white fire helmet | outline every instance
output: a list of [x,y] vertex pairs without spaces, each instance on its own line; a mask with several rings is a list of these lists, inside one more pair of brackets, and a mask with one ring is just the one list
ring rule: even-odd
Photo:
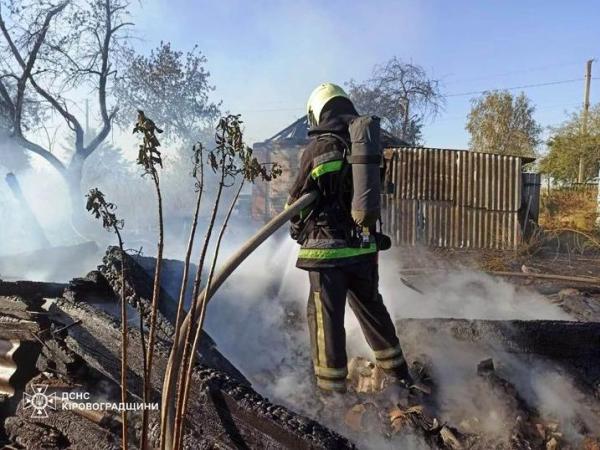
[[323,83],[314,89],[309,98],[307,104],[307,114],[310,126],[314,126],[319,124],[320,114],[326,104],[332,99],[336,97],[342,97],[350,100],[346,92],[338,85],[331,83]]

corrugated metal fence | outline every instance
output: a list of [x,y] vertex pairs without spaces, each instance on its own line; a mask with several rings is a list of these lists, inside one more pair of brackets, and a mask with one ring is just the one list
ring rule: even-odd
[[397,148],[386,150],[387,169],[386,181],[394,186],[393,193],[384,195],[384,229],[392,238],[396,245],[414,245],[418,243],[437,247],[486,248],[508,249],[516,247],[521,239],[519,212],[522,202],[522,159],[517,157],[473,152],[469,151],[422,148]]

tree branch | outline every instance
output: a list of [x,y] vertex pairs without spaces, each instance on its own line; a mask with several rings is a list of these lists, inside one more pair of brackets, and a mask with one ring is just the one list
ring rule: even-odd
[[81,155],[86,158],[100,145],[108,135],[111,129],[111,123],[118,111],[118,108],[115,108],[108,116],[104,126],[102,128],[96,137],[88,144],[84,150]]
[[105,33],[101,49],[101,64],[99,80],[98,98],[103,125],[101,130],[95,138],[86,147],[82,149],[79,156],[85,158],[91,154],[106,137],[110,131],[113,119],[117,112],[116,107],[110,114],[108,111],[106,98],[107,84],[108,78],[111,72],[109,63],[110,47],[110,43],[114,32],[119,29],[122,24],[113,29],[112,22],[113,14],[123,8],[119,7],[111,8],[110,0],[104,0],[105,15]]
[[18,133],[11,137],[18,143],[18,144],[32,152],[42,157],[56,169],[61,175],[66,176],[67,172],[65,165],[53,154],[39,145],[28,140],[22,134]]
[[68,111],[57,99],[37,84],[37,82],[32,78],[30,78],[30,82],[37,92],[52,105],[67,122],[76,135],[76,152],[80,152],[83,147],[84,137],[84,132],[82,127],[77,118]]
[[16,46],[10,37],[4,20],[0,17],[0,27],[5,37],[9,43],[12,52],[23,69],[23,72],[17,83],[17,94],[15,104],[13,121],[15,130],[21,133],[22,112],[27,80],[32,77],[32,70],[35,64],[40,48],[46,37],[51,20],[65,8],[68,3],[62,3],[47,12],[42,26],[38,33],[26,62],[20,54]]
[[[40,48],[45,39],[51,19],[61,12],[67,6],[68,0],[58,5],[47,13],[41,30],[27,61],[27,63],[16,46],[0,13],[0,29],[5,38],[14,57],[23,70],[23,73],[19,80],[15,110],[15,114],[13,118],[13,124],[17,139],[21,138],[28,142],[22,135],[21,123],[22,119],[21,113],[26,82],[28,80],[37,92],[66,120],[69,125],[76,133],[76,152],[83,148],[83,129],[77,119],[64,108],[55,97],[37,84],[31,72],[32,69],[35,64]],[[24,145],[24,147],[37,153],[31,146]]]
[[0,95],[3,99],[4,98],[3,102],[9,110],[10,114],[14,117],[14,104],[6,87],[2,81],[1,77],[0,79]]

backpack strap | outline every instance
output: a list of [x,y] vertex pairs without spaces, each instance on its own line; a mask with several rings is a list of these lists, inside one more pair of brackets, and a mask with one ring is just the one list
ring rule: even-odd
[[348,162],[351,164],[380,164],[381,162],[381,156],[379,155],[350,155],[348,158]]
[[344,159],[347,159],[350,154],[350,150],[351,148],[349,143],[343,138],[337,134],[335,133],[330,132],[326,133],[320,134],[317,136],[317,140],[323,137],[331,137],[335,139],[341,143],[343,145],[344,149]]
[[344,159],[350,164],[380,164],[382,159],[381,155],[351,155],[351,145],[345,139],[338,135],[330,132],[319,135],[319,137],[332,137],[339,141],[344,147]]
[[344,148],[342,163],[339,180],[340,184],[337,188],[336,191],[337,202],[339,206],[344,212],[347,218],[346,239],[349,243],[356,239],[355,224],[352,218],[350,209],[348,209],[344,203],[344,195],[343,184],[346,179],[351,176],[351,145],[342,137],[335,133],[329,132],[318,135],[317,139],[322,138],[332,138],[341,143]]

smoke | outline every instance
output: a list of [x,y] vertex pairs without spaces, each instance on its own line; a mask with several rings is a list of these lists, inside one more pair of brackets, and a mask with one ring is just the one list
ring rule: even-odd
[[[57,179],[59,176],[48,171],[31,168],[19,173],[18,180],[25,198],[40,225],[43,227],[48,240],[59,245],[65,240],[61,229],[62,216],[71,213],[67,203],[62,200],[67,196],[66,190]],[[8,170],[0,170],[0,212],[5,219],[3,225],[3,232],[0,238],[0,253],[7,254],[33,250],[36,243],[31,237],[34,233],[32,225],[26,211],[13,194],[5,180]]]
[[[255,252],[235,273],[216,295],[209,305],[207,317],[207,331],[217,340],[219,348],[251,378],[263,371],[287,362],[289,358],[301,351],[299,356],[308,358],[308,335],[306,331],[304,308],[303,304],[308,294],[308,282],[303,273],[295,269],[295,243],[288,239],[272,244],[267,244]],[[291,371],[285,375],[292,378],[295,371],[292,360],[289,367]],[[287,379],[282,379],[280,383],[285,384]]]
[[[64,178],[41,157],[31,157],[29,165],[17,165],[11,158],[7,146],[0,143],[0,216],[3,220],[0,235],[0,277],[6,280],[25,279],[41,281],[66,282],[96,268],[107,246],[117,244],[113,233],[104,230],[100,221],[94,219],[84,210],[85,194],[92,188],[99,188],[105,195],[107,200],[115,205],[117,217],[124,220],[123,238],[127,249],[142,250],[143,255],[155,255],[158,231],[156,194],[151,179],[141,176],[141,169],[119,148],[104,142],[85,162],[81,183],[79,214],[74,224],[69,192]],[[165,257],[181,259],[185,252],[196,197],[195,180],[191,175],[192,164],[189,157],[191,150],[166,148],[163,169],[160,173],[164,207],[165,235]],[[197,258],[201,241],[213,203],[214,175],[208,169],[198,228],[198,238],[193,259]],[[15,195],[5,180],[6,175],[14,169],[22,194],[22,199]],[[233,189],[228,189],[221,204],[220,217],[226,212]],[[21,149],[15,154],[25,154]]]
[[[256,389],[277,402],[319,419],[319,403],[315,399],[305,307],[309,289],[307,273],[295,268],[297,245],[283,233],[265,244],[240,267],[210,303],[206,327],[221,351],[251,380]],[[576,442],[581,436],[577,424],[593,416],[580,400],[583,396],[566,373],[540,360],[506,352],[500,345],[482,345],[460,341],[443,334],[428,336],[398,329],[408,361],[426,359],[431,365],[432,375],[439,389],[439,420],[481,433],[487,438],[508,442],[514,422],[515,408],[514,400],[495,390],[477,373],[477,363],[492,356],[501,377],[514,384],[529,406],[538,410],[542,420],[557,420],[566,438]],[[423,295],[400,283],[399,271],[404,256],[398,250],[380,254],[380,290],[394,320],[406,318],[455,318],[501,320],[570,320],[569,316],[558,307],[534,292],[468,269],[450,273],[440,272],[417,284]],[[352,311],[346,310],[347,347],[349,356],[372,356]],[[413,437],[404,437],[404,448],[428,448],[423,442]],[[391,443],[369,436],[364,446],[383,449]],[[238,230],[231,229],[229,235],[238,235]]]
[[561,425],[561,430],[569,441],[577,443],[584,437],[582,430],[597,432],[600,419],[597,405],[592,405],[589,397],[582,393],[573,380],[558,367],[545,361],[536,361],[532,364],[525,364],[517,358],[505,358],[506,371],[511,373],[511,378],[517,386],[529,386],[529,390],[523,387],[522,392],[526,401],[534,406],[548,419]]
[[[223,353],[250,379],[257,390],[276,401],[318,419],[320,404],[315,398],[305,309],[309,289],[307,273],[294,267],[298,246],[283,232],[268,241],[248,259],[222,288],[209,306],[207,329]],[[408,360],[425,358],[431,362],[432,374],[439,387],[438,395],[440,420],[456,425],[475,427],[479,431],[506,441],[514,406],[476,375],[477,363],[485,358],[493,357],[499,373],[515,385],[528,404],[539,410],[542,417],[559,422],[566,438],[576,443],[581,437],[582,424],[592,430],[596,417],[583,400],[584,396],[568,375],[558,368],[538,360],[526,360],[521,356],[507,353],[498,347],[484,347],[454,340],[442,335],[426,337],[398,329]],[[396,249],[380,254],[380,290],[394,320],[406,318],[454,318],[504,320],[519,319],[529,320],[540,319],[568,320],[570,316],[535,292],[468,269],[448,273],[439,271],[412,281],[423,295],[401,283],[399,271],[408,257]],[[53,246],[80,243],[88,239],[98,242],[99,251],[76,257],[71,253],[53,261],[27,260],[20,266],[14,254],[36,250],[29,219],[4,182],[0,184],[0,215],[7,217],[0,235],[0,272],[6,280],[6,268],[11,269],[10,278],[65,281],[95,268],[106,245],[114,243],[113,236],[90,219],[89,233],[84,238],[73,232],[69,224],[70,206],[64,181],[53,171],[35,166],[18,174],[24,196]],[[126,219],[125,240],[129,249],[143,246],[146,254],[153,252],[155,243],[155,201],[151,187],[142,180],[111,193]],[[185,213],[177,217],[167,216],[167,257],[182,258],[190,219]],[[255,226],[241,216],[234,219],[224,241],[221,262],[251,234]],[[347,347],[349,356],[372,356],[353,313],[348,309],[346,316]],[[403,437],[402,448],[427,448],[425,443],[414,437]],[[385,448],[390,443],[369,435],[366,447]],[[202,237],[211,198],[207,197],[197,236]],[[177,207],[182,211],[191,211],[191,196]],[[194,261],[200,246],[200,238],[195,249]],[[2,266],[2,258],[10,264]]]
[[[401,269],[407,267],[401,250],[394,249],[381,254],[380,272],[382,296],[388,299],[386,303],[396,317],[428,318],[426,317],[504,320],[569,320],[570,317],[555,305],[551,304],[541,295],[530,289],[525,289],[498,278],[494,278],[483,273],[464,268],[450,272],[434,271],[430,274],[426,274],[414,283],[418,289],[424,291],[423,295],[398,283]],[[436,258],[423,250],[424,255],[418,258],[430,260]],[[410,258],[415,258],[413,252]]]
[[[102,254],[97,245],[76,232],[71,223],[71,210],[68,193],[64,181],[56,171],[39,165],[35,165],[17,172],[16,177],[22,195],[21,199],[13,192],[6,181],[6,176],[9,172],[6,167],[0,165],[0,216],[2,220],[0,236],[0,278],[7,280],[25,279],[43,281],[65,282],[90,270],[94,269],[100,260]],[[101,247],[106,241],[98,236],[98,242]],[[0,163],[7,163],[1,155]],[[58,251],[47,251],[50,246]]]

